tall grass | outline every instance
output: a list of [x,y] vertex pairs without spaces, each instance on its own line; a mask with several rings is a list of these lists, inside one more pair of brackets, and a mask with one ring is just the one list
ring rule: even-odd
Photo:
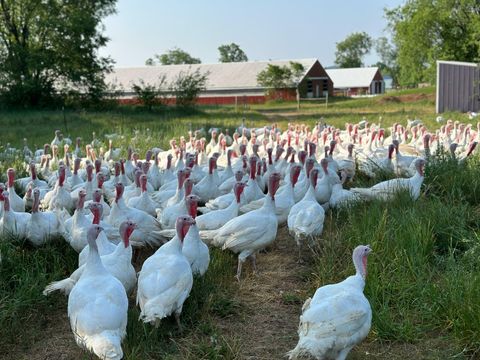
[[[50,282],[68,276],[75,267],[79,257],[72,248],[62,239],[55,240],[40,248],[34,248],[25,243],[9,239],[1,239],[0,244],[0,353],[6,354],[16,346],[21,345],[26,347],[37,339],[42,337],[42,327],[55,307],[56,300],[42,295],[43,288]],[[61,301],[61,306],[66,308],[66,301]]]
[[446,337],[452,348],[459,350],[465,348],[468,354],[476,354],[480,349],[480,283],[479,200],[477,196],[480,184],[478,158],[461,165],[444,156],[431,160],[426,170],[424,193],[418,201],[412,201],[407,193],[401,193],[390,202],[374,201],[358,204],[350,209],[329,213],[325,233],[317,248],[312,281],[313,288],[341,280],[353,272],[351,250],[359,244],[371,244],[374,252],[370,257],[365,293],[371,304],[373,312],[373,326],[370,336],[381,341],[414,342],[424,341],[432,337]]

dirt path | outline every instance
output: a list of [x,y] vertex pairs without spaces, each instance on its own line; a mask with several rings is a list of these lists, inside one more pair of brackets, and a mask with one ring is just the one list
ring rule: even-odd
[[309,267],[305,265],[298,264],[296,245],[293,240],[288,234],[286,227],[281,227],[278,232],[275,247],[264,253],[260,253],[257,257],[258,274],[253,274],[250,266],[244,266],[244,275],[235,294],[235,300],[239,302],[244,310],[241,317],[232,318],[221,320],[218,325],[224,332],[235,337],[241,345],[240,359],[281,359],[287,351],[293,348],[297,341],[297,330],[300,312],[306,294],[305,289],[306,283],[302,278]]
[[76,344],[71,331],[66,309],[66,297],[64,301],[59,295],[58,304],[55,305],[56,310],[50,314],[43,325],[44,332],[37,335],[32,345],[25,349],[17,348],[10,353],[4,354],[5,359],[12,360],[69,360],[78,359],[76,360],[89,359],[86,355]]

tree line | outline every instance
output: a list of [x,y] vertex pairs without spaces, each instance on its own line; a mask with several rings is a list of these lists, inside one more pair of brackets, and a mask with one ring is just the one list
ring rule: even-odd
[[[116,12],[116,0],[86,0],[78,1],[56,0],[0,0],[0,103],[10,106],[34,107],[64,104],[67,99],[79,99],[84,103],[94,103],[102,100],[108,89],[104,79],[107,72],[112,70],[114,63],[110,57],[101,57],[97,51],[110,40],[104,35],[103,18]],[[374,40],[366,32],[357,32],[349,35],[342,41],[336,44],[335,64],[340,67],[353,67],[364,66],[363,58],[374,48],[381,60],[376,64],[384,74],[391,75],[399,86],[414,86],[421,82],[434,82],[436,71],[436,59],[480,62],[480,2],[476,0],[407,0],[404,4],[384,11],[386,22],[386,36]],[[162,54],[157,54],[146,60],[146,65],[189,64],[200,63],[200,59],[192,56],[182,49],[174,48]],[[238,44],[223,44],[219,48],[219,62],[248,61],[248,57]],[[295,69],[290,67],[266,69],[272,74],[276,74],[275,81],[290,82],[294,77]],[[259,81],[269,82],[274,80],[260,77]],[[187,83],[196,83],[191,77]]]
[[387,25],[385,29],[388,36],[374,40],[364,32],[351,34],[341,42],[337,43],[336,59],[335,63],[340,67],[354,67],[363,66],[363,58],[374,47],[381,60],[374,65],[379,67],[384,74],[391,75],[395,83],[401,86],[410,87],[425,82],[431,83],[435,82],[437,60],[450,60],[470,62],[480,62],[480,0],[407,0],[404,4],[394,8],[384,10]]

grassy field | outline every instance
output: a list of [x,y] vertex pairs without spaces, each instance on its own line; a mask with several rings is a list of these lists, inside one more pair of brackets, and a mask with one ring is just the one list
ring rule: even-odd
[[[290,102],[253,105],[235,110],[233,106],[218,106],[200,107],[196,110],[187,113],[173,109],[155,109],[150,113],[139,107],[122,107],[114,111],[104,112],[64,111],[0,111],[0,122],[2,129],[0,136],[0,145],[5,146],[8,142],[12,147],[23,148],[23,138],[27,139],[30,148],[41,147],[45,143],[50,143],[54,135],[54,131],[58,129],[73,140],[78,136],[83,139],[83,144],[91,141],[93,131],[100,140],[105,140],[104,135],[114,133],[122,135],[123,139],[113,144],[117,146],[128,144],[133,137],[133,142],[141,151],[152,145],[168,148],[168,142],[172,137],[186,136],[188,130],[203,129],[207,130],[212,127],[227,128],[232,131],[245,121],[245,125],[251,127],[260,127],[274,122],[284,129],[288,122],[304,123],[312,126],[320,121],[343,128],[346,122],[357,122],[365,117],[371,122],[379,123],[381,116],[381,125],[387,127],[396,122],[406,125],[406,119],[420,118],[430,128],[438,127],[434,107],[434,88],[427,88],[395,92],[372,98],[348,99],[332,99],[327,108],[323,102],[311,101],[302,102],[300,111],[295,103]],[[458,113],[446,113],[443,117],[466,121],[466,115]]]
[[[366,294],[373,308],[373,325],[368,339],[351,354],[350,359],[474,359],[480,357],[480,245],[479,241],[480,215],[480,162],[478,157],[460,166],[444,155],[429,163],[420,199],[414,203],[403,193],[391,202],[371,202],[359,204],[348,211],[331,212],[327,215],[324,233],[318,240],[305,264],[297,265],[295,244],[284,229],[280,229],[275,246],[259,256],[260,275],[252,276],[246,268],[246,278],[239,285],[233,280],[237,258],[228,252],[213,251],[211,265],[204,279],[196,279],[192,293],[186,303],[182,317],[186,332],[179,334],[172,318],[166,320],[156,329],[138,322],[138,310],[131,299],[127,337],[124,343],[125,359],[278,359],[297,342],[296,327],[303,302],[318,286],[340,280],[353,273],[350,250],[360,243],[372,245],[374,252],[370,258]],[[276,103],[252,106],[239,112],[232,107],[203,107],[188,115],[171,109],[149,113],[135,108],[121,108],[114,112],[92,113],[88,112],[18,111],[0,112],[0,145],[21,148],[25,136],[31,149],[52,141],[54,129],[59,129],[72,138],[79,136],[86,142],[91,142],[93,130],[102,141],[105,134],[117,133],[120,137],[115,146],[131,144],[141,152],[152,146],[167,147],[171,138],[186,134],[186,130],[215,127],[234,129],[246,118],[246,126],[258,127],[276,121],[283,129],[288,122],[302,122],[312,125],[321,120],[343,128],[345,122],[356,122],[364,117],[376,123],[381,116],[383,127],[417,117],[431,128],[439,126],[435,121],[433,89],[420,89],[394,93],[374,98],[332,100],[329,104],[308,102],[298,111],[295,103]],[[16,240],[4,239],[0,244],[0,354],[6,359],[81,359],[90,357],[75,346],[66,315],[66,298],[59,294],[44,298],[41,292],[46,284],[69,275],[75,269],[76,253],[60,239],[36,250]],[[465,115],[452,113],[443,117],[468,122]],[[370,185],[372,181],[360,176],[352,186]],[[2,180],[11,161],[0,161]]]

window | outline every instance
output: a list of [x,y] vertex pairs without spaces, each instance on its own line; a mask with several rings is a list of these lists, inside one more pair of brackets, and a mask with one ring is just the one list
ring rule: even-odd
[[328,91],[328,80],[324,79],[323,82],[323,91]]
[[313,85],[312,80],[307,80],[307,92],[311,92],[309,93],[313,92]]

